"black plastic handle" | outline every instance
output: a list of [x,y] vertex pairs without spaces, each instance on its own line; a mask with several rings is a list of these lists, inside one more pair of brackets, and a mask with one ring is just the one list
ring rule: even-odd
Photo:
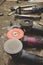
[[23,58],[29,62],[29,60],[33,61],[34,62],[43,64],[43,57],[30,53],[26,52],[28,51],[23,50],[21,57],[22,58]]

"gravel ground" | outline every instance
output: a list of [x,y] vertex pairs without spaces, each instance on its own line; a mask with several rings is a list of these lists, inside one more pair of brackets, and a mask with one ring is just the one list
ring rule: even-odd
[[[2,3],[4,4],[0,6],[0,13],[1,11],[4,15],[5,16],[0,16],[0,65],[18,65],[16,64],[11,60],[10,61],[11,57],[7,54],[6,54],[3,48],[3,46],[5,42],[7,39],[7,38],[6,34],[8,30],[7,30],[10,24],[10,20],[13,24],[18,24],[20,20],[16,20],[15,22],[14,17],[14,15],[8,16],[8,14],[10,11],[10,7],[16,5],[21,5],[25,4],[23,5],[29,4],[31,3],[25,3],[27,2],[18,4],[14,3],[16,2],[11,2],[7,1],[8,2]],[[39,50],[35,51],[31,49],[27,49],[29,52],[37,54],[43,56],[43,50],[39,51],[37,51]],[[43,4],[43,3],[38,3],[38,4],[42,6]],[[43,13],[42,15],[42,19],[43,19]],[[18,64],[21,65],[25,65],[23,64]],[[34,4],[34,3],[32,4],[33,6]],[[42,21],[43,20],[41,20],[41,21]],[[32,51],[31,52],[31,50],[32,50]],[[35,4],[36,4],[36,3],[35,3]]]

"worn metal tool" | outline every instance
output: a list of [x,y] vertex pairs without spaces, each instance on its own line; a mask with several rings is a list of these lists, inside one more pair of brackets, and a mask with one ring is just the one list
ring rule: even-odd
[[31,6],[27,5],[28,6],[19,6],[11,7],[11,11],[16,11],[16,13],[20,13],[21,12],[22,14],[22,11],[26,11],[28,13],[36,13],[41,14],[42,11],[43,13],[43,7],[42,7],[38,5]]
[[[16,11],[15,10],[19,9],[19,7],[24,8],[32,7],[33,5],[24,5],[22,6],[13,6],[9,9],[12,11]],[[35,6],[36,5],[34,5],[34,6]]]
[[28,19],[39,20],[41,19],[41,16],[37,15],[26,15],[20,14],[22,15],[18,14],[15,14],[15,20],[16,18],[19,19],[17,18],[22,19]]
[[29,12],[30,11],[32,13],[39,13],[43,12],[43,7],[36,5],[31,7],[25,8],[24,7],[23,11],[28,11]]

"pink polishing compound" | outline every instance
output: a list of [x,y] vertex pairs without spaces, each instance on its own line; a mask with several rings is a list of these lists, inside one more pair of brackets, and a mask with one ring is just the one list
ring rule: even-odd
[[41,44],[41,41],[37,40],[35,37],[31,37],[25,36],[24,37],[23,41],[33,44]]

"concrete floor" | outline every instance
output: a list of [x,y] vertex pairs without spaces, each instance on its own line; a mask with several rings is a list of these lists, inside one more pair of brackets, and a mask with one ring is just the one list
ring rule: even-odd
[[[16,5],[14,6],[19,5],[25,5],[29,4],[30,6],[30,3],[25,3],[27,2],[23,3],[17,4],[14,2],[6,1],[8,2],[2,3],[4,4],[0,6],[0,12],[4,13],[4,16],[0,16],[0,65],[17,65],[12,61],[8,61],[12,58],[7,54],[6,53],[3,48],[3,46],[5,42],[7,39],[7,38],[6,34],[8,30],[7,30],[10,24],[10,20],[13,24],[18,24],[20,20],[16,20],[15,22],[14,17],[14,15],[8,16],[8,14],[10,11],[10,7]],[[33,53],[43,56],[43,50],[39,51],[39,50],[34,51],[33,49],[26,49],[31,53]],[[37,4],[41,5],[42,7],[43,3],[37,3]],[[40,16],[42,16],[42,20],[41,21],[43,20],[43,14]],[[25,65],[23,64],[17,64],[20,65]],[[36,3],[31,4],[33,5],[36,4]]]

